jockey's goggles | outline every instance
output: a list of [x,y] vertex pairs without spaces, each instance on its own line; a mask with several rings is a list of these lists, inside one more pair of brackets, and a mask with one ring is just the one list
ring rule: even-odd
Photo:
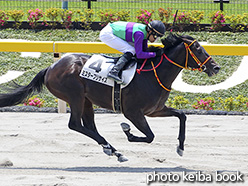
[[153,28],[152,31],[151,35],[153,35],[154,39],[157,39],[158,37],[162,37],[164,36],[154,30]]
[[155,40],[156,39],[159,37],[161,37],[163,36],[154,32],[152,34]]

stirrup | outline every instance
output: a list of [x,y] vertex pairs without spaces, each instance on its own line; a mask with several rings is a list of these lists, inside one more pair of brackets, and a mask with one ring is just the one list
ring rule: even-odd
[[117,82],[117,84],[122,84],[123,82],[123,80],[117,76],[114,75],[110,73],[109,72],[107,76],[110,80],[111,79]]

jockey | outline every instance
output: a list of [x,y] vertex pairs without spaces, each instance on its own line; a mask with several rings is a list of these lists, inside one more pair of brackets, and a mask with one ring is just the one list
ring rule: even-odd
[[162,37],[164,34],[166,29],[164,24],[161,21],[155,20],[150,22],[147,26],[143,24],[139,23],[129,22],[123,22],[121,21],[110,23],[103,28],[100,33],[100,40],[109,46],[123,53],[124,53],[119,59],[115,65],[108,74],[107,77],[114,80],[119,84],[123,83],[123,80],[119,76],[120,71],[135,54],[138,59],[143,59],[150,58],[163,55],[160,49],[156,52],[147,52],[147,46],[148,40],[151,42],[155,42],[158,37]]

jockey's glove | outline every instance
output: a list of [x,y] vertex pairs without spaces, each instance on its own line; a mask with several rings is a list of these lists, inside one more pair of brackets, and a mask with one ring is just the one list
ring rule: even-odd
[[155,53],[156,53],[156,57],[161,56],[162,56],[164,52],[163,49],[164,48],[162,48],[158,49]]

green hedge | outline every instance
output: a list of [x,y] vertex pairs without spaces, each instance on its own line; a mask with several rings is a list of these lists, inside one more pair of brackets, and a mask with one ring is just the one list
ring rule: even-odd
[[[0,10],[0,27],[5,26],[10,20],[15,22],[15,28],[19,28],[22,21],[27,21],[31,28],[36,28],[40,24],[55,27],[58,22],[65,28],[69,29],[72,25],[73,22],[78,22],[83,23],[84,29],[90,29],[89,25],[93,22],[97,21],[101,22],[102,27],[103,26],[110,22],[117,21],[129,21],[140,22],[146,24],[153,19],[161,20],[166,24],[172,24],[174,17],[172,8],[166,8],[168,9],[160,8],[157,10],[145,10],[141,9],[137,11],[135,16],[131,16],[130,11],[128,10],[123,10],[117,11],[110,9],[106,9],[100,10],[96,12],[92,9],[72,10],[66,10],[58,8],[50,8],[45,10],[37,9],[30,10],[26,11],[20,10],[8,10],[6,11]],[[218,31],[227,24],[231,27],[233,31],[243,31],[248,29],[248,13],[239,14],[235,15],[226,15],[225,12],[219,11],[214,11],[210,13],[206,13],[203,11],[194,10],[192,11],[186,11],[180,10],[177,15],[176,23],[179,28],[183,28],[190,24],[197,25],[203,23],[211,24],[210,30]]]

